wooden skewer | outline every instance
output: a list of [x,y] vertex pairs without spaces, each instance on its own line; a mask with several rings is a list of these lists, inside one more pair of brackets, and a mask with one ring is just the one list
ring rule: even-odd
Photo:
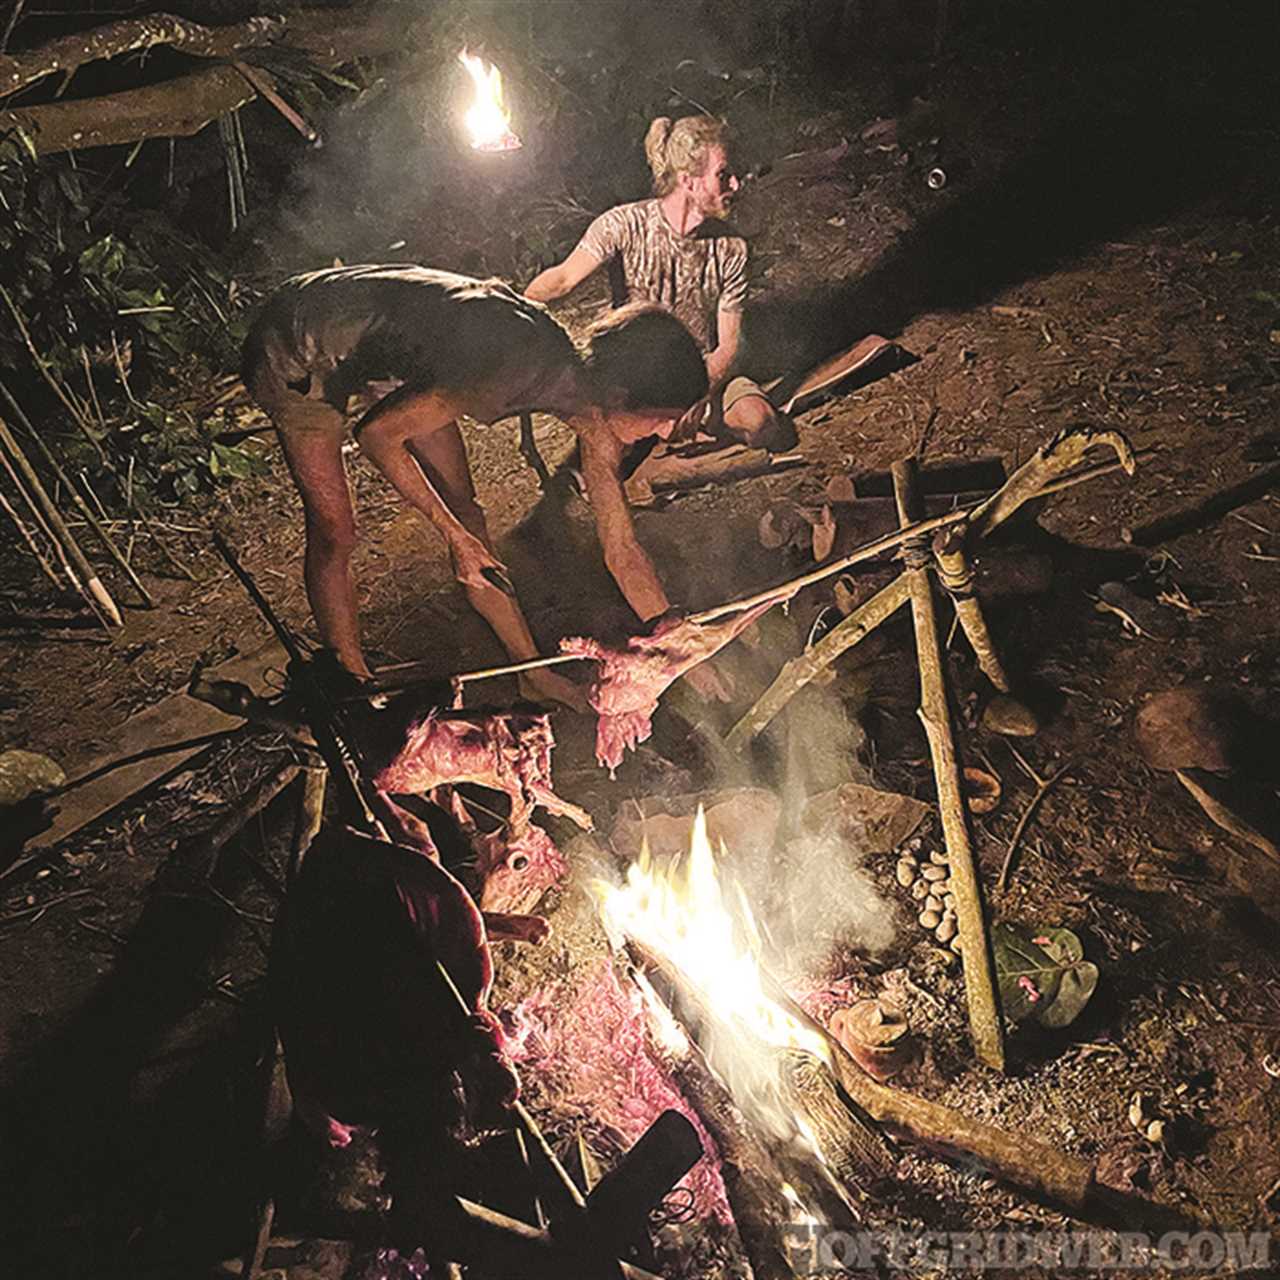
[[[910,539],[962,522],[981,504],[984,500],[888,533],[856,549],[843,558],[782,584],[737,601],[729,602],[689,616],[689,620],[700,625],[768,602],[785,600],[803,588],[839,573],[857,563],[874,558]],[[541,657],[441,678],[458,685],[584,659],[561,654]],[[1114,461],[1091,466],[1045,485],[1035,496],[1046,496],[1120,469],[1122,463]],[[381,668],[378,674],[420,670],[423,663],[409,662]]]

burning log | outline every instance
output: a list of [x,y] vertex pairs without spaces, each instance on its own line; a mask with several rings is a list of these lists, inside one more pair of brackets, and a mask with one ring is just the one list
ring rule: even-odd
[[[908,567],[903,574],[910,592],[921,685],[920,717],[929,741],[959,925],[970,1026],[978,1056],[986,1065],[1004,1070],[1003,1031],[977,876],[968,830],[967,815],[954,741],[932,591],[927,568],[928,547],[907,546]],[[915,519],[918,508],[914,458],[894,463],[893,476],[901,523],[905,526]]]
[[804,1191],[796,1195],[820,1208],[833,1227],[849,1222],[849,1193],[842,1187],[833,1189],[816,1178],[812,1168],[783,1170],[777,1158],[754,1132],[722,1082],[709,1065],[697,1041],[682,1030],[685,1022],[704,1025],[711,1015],[669,965],[640,945],[629,941],[627,947],[633,965],[632,976],[659,1021],[675,1024],[674,1033],[653,1037],[655,1055],[669,1072],[717,1146],[723,1181],[740,1239],[756,1280],[794,1280],[794,1266],[781,1242],[782,1233],[796,1218],[797,1205],[782,1189],[788,1182],[800,1184]]

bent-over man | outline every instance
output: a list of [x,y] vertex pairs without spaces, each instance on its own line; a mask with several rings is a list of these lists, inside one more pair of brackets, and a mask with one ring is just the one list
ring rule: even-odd
[[525,291],[527,297],[544,303],[564,296],[607,263],[614,305],[643,300],[669,306],[690,331],[704,352],[712,392],[721,403],[711,422],[742,442],[775,450],[793,447],[796,438],[792,423],[777,411],[757,383],[733,373],[740,352],[743,314],[748,290],[746,242],[725,221],[740,184],[731,167],[725,125],[712,117],[698,116],[676,120],[656,118],[647,130],[645,149],[654,180],[654,198],[617,206],[596,217],[567,259],[536,276]]
[[[449,546],[456,578],[514,660],[536,656],[529,628],[496,557],[476,494],[457,421],[462,414],[488,424],[526,410],[553,413],[572,427],[580,439],[583,473],[608,569],[639,619],[655,619],[671,607],[652,563],[637,539],[618,475],[624,449],[637,440],[669,434],[677,418],[707,391],[706,370],[696,344],[674,316],[656,307],[623,309],[597,326],[582,354],[546,311],[502,284],[415,266],[369,265],[321,270],[289,280],[269,299],[245,342],[245,385],[273,420],[304,506],[306,523],[305,582],[321,638],[351,673],[367,676],[349,563],[357,531],[342,456],[352,409],[359,414],[350,430],[362,451],[410,504],[437,528]],[[550,671],[527,672],[526,691],[577,706],[584,701],[575,684]]]

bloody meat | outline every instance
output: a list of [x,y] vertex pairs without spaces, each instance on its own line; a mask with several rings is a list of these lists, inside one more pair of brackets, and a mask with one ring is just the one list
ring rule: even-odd
[[[598,715],[596,752],[599,762],[613,774],[627,750],[648,739],[652,731],[652,717],[662,693],[676,680],[718,652],[777,602],[777,597],[715,624],[700,624],[686,619],[665,624],[649,635],[632,637],[624,649],[613,649],[593,639],[573,637],[561,640],[561,652],[599,661],[600,669],[589,698]],[[727,700],[728,692],[721,687],[721,695]]]

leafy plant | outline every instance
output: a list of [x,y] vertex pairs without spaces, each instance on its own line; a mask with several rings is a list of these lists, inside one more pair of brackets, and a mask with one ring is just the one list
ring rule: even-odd
[[997,981],[1004,1012],[1017,1022],[1033,1018],[1043,1026],[1056,1029],[1070,1025],[1085,1007],[1096,988],[1098,972],[1097,966],[1085,959],[1083,946],[1076,934],[1065,928],[1037,928],[1002,922],[991,930]]

